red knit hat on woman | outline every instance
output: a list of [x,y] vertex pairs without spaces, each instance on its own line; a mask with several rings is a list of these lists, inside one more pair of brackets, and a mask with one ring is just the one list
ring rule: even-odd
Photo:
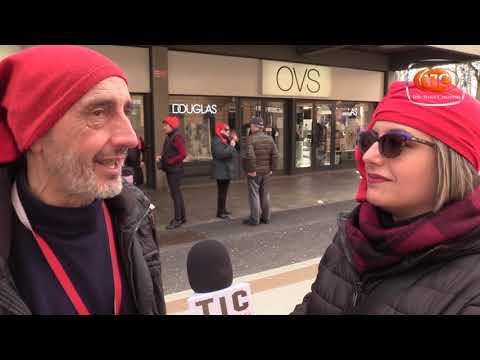
[[108,58],[90,49],[78,46],[60,45],[43,45],[30,48],[11,55],[0,62],[0,164],[7,164],[15,161],[52,127],[76,102],[98,83],[107,78],[114,76],[122,78],[127,82],[127,78],[123,71]]
[[[378,105],[367,128],[372,129],[377,121],[383,120],[408,126],[421,131],[440,141],[464,157],[476,171],[480,172],[480,102],[467,94],[464,95],[462,90],[452,85],[442,93],[442,96],[463,99],[454,105],[435,106],[437,93],[417,88],[412,81],[408,83],[408,87],[411,98],[424,98],[428,106],[416,104],[409,100],[406,90],[407,84],[403,81],[398,81],[391,84],[388,92]],[[367,189],[365,166],[361,153],[357,144],[355,152],[355,157],[358,170],[362,176],[356,197],[357,201],[365,201]]]
[[225,123],[219,121],[219,122],[216,123],[215,128],[215,134],[220,138],[223,143],[227,144],[228,141],[227,140],[228,138],[221,132],[225,129],[226,125]]

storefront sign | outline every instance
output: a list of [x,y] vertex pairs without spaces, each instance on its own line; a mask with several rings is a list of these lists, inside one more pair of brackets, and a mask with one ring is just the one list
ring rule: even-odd
[[345,116],[352,117],[356,117],[358,116],[358,112],[356,108],[352,108],[350,111],[342,112],[342,115]]
[[267,111],[265,112],[272,113],[283,113],[283,108],[277,107],[269,107],[267,106],[265,110]]
[[206,105],[202,104],[171,104],[171,113],[176,114],[208,114],[206,113],[216,114],[217,112],[217,105],[215,104],[210,105],[210,104]]
[[323,66],[305,64],[278,62],[274,61],[262,60],[262,95],[293,96],[297,97],[301,96],[306,97],[329,97],[331,93],[331,68]]

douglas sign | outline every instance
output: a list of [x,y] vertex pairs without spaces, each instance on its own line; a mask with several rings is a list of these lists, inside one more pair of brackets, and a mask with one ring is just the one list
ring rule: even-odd
[[175,114],[206,114],[208,113],[213,114],[217,114],[217,104],[210,104],[206,105],[202,104],[170,104],[170,113]]

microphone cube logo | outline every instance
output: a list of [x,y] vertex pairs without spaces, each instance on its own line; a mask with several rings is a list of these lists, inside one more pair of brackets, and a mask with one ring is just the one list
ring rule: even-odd
[[195,315],[254,315],[251,289],[249,283],[241,283],[218,291],[206,293],[196,293],[188,299],[188,305],[190,314]]
[[[464,99],[466,92],[464,89],[466,80],[461,81],[457,73],[447,68],[453,61],[444,59],[426,59],[409,65],[406,80],[406,93],[409,100],[415,104],[425,106],[446,106],[458,104]],[[412,79],[416,89],[414,92],[408,86]],[[456,86],[459,90],[455,90]]]

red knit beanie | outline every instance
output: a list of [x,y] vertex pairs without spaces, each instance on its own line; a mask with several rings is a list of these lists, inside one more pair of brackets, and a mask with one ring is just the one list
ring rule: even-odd
[[82,97],[95,85],[108,77],[117,76],[127,81],[127,77],[121,69],[108,58],[90,49],[78,46],[60,45],[43,45],[30,48],[11,55],[0,62],[0,164],[12,163],[35,142],[40,138]]
[[[367,128],[372,129],[377,121],[388,121],[408,126],[421,131],[442,142],[468,160],[474,169],[480,172],[480,102],[465,93],[464,99],[454,105],[434,106],[437,93],[416,88],[413,82],[408,82],[408,87],[411,98],[417,97],[426,98],[430,106],[415,104],[408,99],[406,91],[407,86],[404,81],[398,81],[391,84],[388,92],[378,105]],[[357,144],[355,155],[357,167],[362,177],[356,197],[357,201],[365,201],[367,188],[365,165]],[[442,95],[458,98],[463,98],[463,91],[454,86],[450,86]]]
[[223,143],[227,144],[227,137],[221,133],[225,129],[226,125],[225,123],[218,121],[215,126],[215,134],[220,138]]
[[163,123],[165,123],[169,125],[174,129],[177,129],[179,126],[180,121],[179,121],[178,117],[172,116],[168,116],[164,119]]

